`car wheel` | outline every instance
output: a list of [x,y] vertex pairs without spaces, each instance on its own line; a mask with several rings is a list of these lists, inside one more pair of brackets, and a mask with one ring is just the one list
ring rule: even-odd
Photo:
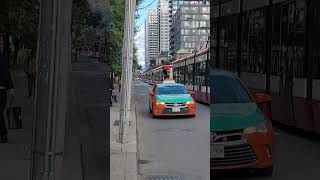
[[259,174],[257,175],[266,176],[272,176],[273,175],[274,167],[273,166],[269,167],[260,169],[258,169],[255,171]]

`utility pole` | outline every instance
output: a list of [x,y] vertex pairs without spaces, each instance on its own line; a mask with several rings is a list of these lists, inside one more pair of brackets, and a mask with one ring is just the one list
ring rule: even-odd
[[127,132],[129,124],[131,99],[132,74],[132,69],[134,53],[133,49],[134,41],[135,18],[135,12],[136,0],[126,0],[125,22],[124,31],[123,47],[122,58],[122,74],[121,99],[120,120],[119,139],[121,143],[127,143]]
[[71,18],[72,0],[42,0],[40,3],[40,12],[39,29],[37,53],[38,64],[37,65],[38,73],[36,85],[36,91],[34,117],[34,123],[32,151],[31,180],[52,180],[59,179],[57,169],[62,161],[64,146],[66,107],[68,80],[69,69],[71,61]]

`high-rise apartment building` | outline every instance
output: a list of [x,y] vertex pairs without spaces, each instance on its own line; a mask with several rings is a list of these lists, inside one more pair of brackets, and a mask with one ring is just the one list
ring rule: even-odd
[[159,29],[158,16],[157,11],[153,10],[149,10],[148,13],[145,23],[145,67],[148,68],[155,65],[155,60],[159,52]]
[[203,46],[208,42],[208,38],[210,33],[210,9],[209,0],[201,0],[197,1],[179,1],[179,3],[176,3],[177,7],[172,7],[172,11],[175,11],[172,17],[172,21],[170,31],[170,54],[173,55],[181,49],[186,49],[190,51],[188,52],[193,52]]
[[158,9],[157,9],[159,25],[159,53],[162,54],[168,54],[169,52],[169,45],[170,27],[170,23],[169,4],[169,0],[159,0]]

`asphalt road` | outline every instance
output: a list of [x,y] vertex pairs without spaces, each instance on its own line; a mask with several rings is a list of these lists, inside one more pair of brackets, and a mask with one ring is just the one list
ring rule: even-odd
[[273,175],[269,177],[263,177],[248,171],[229,171],[219,172],[214,174],[212,173],[212,179],[217,180],[235,180],[233,179],[242,180],[307,180],[316,180],[320,179],[319,177],[320,167],[320,140],[312,139],[309,137],[299,135],[294,132],[289,132],[275,128],[276,147],[275,162],[275,170]]
[[149,112],[148,105],[148,93],[150,90],[151,86],[137,80],[133,84],[134,89],[133,94],[135,98],[135,103],[137,119],[138,142],[139,160],[139,173],[143,180],[150,176],[167,175],[175,177],[179,177],[183,180],[210,180],[209,159],[209,136],[209,120],[210,114],[209,107],[204,105],[198,104],[197,109],[197,116],[194,118],[187,117],[179,118],[166,118],[154,119]]

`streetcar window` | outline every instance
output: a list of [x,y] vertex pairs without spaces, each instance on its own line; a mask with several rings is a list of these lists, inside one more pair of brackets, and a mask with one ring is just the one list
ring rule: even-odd
[[186,84],[188,84],[192,85],[193,83],[193,64],[191,64],[187,66],[187,75]]
[[169,75],[167,70],[163,70],[164,79],[169,78]]
[[[265,22],[264,24],[265,18],[265,11],[262,9],[258,9],[256,10],[252,10],[244,13],[243,18],[242,32],[241,59],[241,70],[245,72],[261,73],[265,73]],[[254,34],[254,37],[249,37],[248,34]],[[257,28],[248,28],[253,26]],[[237,27],[236,23],[234,26]],[[236,68],[236,62],[235,65]]]

